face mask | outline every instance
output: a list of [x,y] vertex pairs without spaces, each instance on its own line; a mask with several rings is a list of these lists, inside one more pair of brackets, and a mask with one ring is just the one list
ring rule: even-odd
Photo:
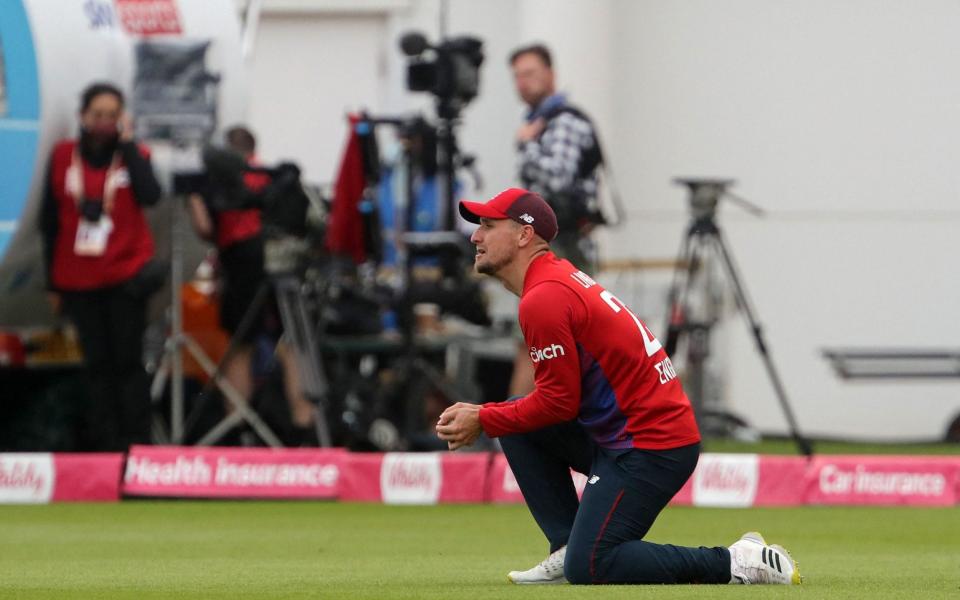
[[80,152],[83,158],[92,164],[101,167],[109,162],[118,144],[119,134],[115,128],[104,127],[95,129],[89,129],[81,127],[79,140],[80,146]]

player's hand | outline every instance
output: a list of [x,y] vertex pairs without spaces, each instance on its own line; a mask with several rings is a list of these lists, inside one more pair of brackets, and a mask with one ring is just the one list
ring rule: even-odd
[[520,126],[516,133],[516,140],[520,143],[524,143],[536,139],[543,131],[546,125],[546,121],[542,118],[539,118],[529,123],[526,123]]
[[446,441],[450,450],[455,450],[473,444],[482,432],[479,416],[480,406],[461,402],[449,407],[441,414],[436,427],[437,435],[441,440]]

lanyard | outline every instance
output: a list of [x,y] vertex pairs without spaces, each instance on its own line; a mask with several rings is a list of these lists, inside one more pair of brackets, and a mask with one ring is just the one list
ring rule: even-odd
[[[83,165],[78,149],[74,146],[69,170],[66,179],[66,189],[74,198],[78,207],[85,197],[85,181]],[[102,202],[104,214],[110,214],[113,208],[116,191],[118,184],[118,173],[120,169],[120,152],[115,152],[108,167],[105,177]]]

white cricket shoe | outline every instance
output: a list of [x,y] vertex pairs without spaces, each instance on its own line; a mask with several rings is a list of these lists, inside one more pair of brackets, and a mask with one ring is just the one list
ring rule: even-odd
[[524,571],[512,571],[508,573],[508,579],[515,584],[559,584],[566,583],[563,570],[566,550],[566,546],[563,546],[531,569]]
[[748,584],[801,584],[802,580],[797,563],[783,547],[778,545],[767,545],[763,537],[758,532],[750,532],[745,534],[736,542],[729,547],[731,558],[731,583]]

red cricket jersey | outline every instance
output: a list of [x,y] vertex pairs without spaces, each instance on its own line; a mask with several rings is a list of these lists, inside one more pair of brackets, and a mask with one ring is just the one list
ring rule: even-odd
[[[233,244],[259,235],[261,231],[261,208],[256,208],[224,210],[216,214],[216,244],[218,248],[223,249]],[[248,172],[243,174],[243,183],[252,192],[259,193],[272,181],[267,173]],[[254,158],[249,161],[250,166],[257,166],[258,162]]]
[[[57,204],[59,226],[53,252],[51,274],[52,285],[59,290],[87,290],[119,284],[136,275],[154,254],[154,242],[143,211],[134,198],[125,166],[121,161],[122,181],[115,193],[113,211],[109,214],[114,223],[104,254],[97,256],[80,256],[75,253],[74,246],[80,219],[78,200],[68,191],[66,183],[67,173],[71,166],[76,140],[66,140],[58,143],[53,150],[50,175]],[[94,197],[102,197],[107,175],[108,167],[96,168],[81,160],[84,188]],[[149,157],[149,150],[144,146],[138,146],[143,157]]]
[[526,274],[519,307],[519,321],[534,365],[536,389],[530,394],[516,401],[485,404],[480,411],[480,421],[485,432],[491,437],[531,431],[576,418],[599,445],[606,448],[672,449],[698,442],[700,438],[693,411],[666,353],[648,328],[617,298],[567,261],[548,253],[532,261]]

